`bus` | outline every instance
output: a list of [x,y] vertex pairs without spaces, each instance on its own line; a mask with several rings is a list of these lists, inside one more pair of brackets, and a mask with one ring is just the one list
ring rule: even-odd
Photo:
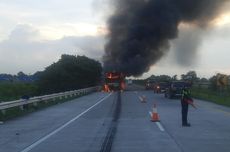
[[117,91],[124,90],[125,88],[125,75],[123,73],[119,72],[106,72],[105,74],[104,87],[104,91],[106,92]]

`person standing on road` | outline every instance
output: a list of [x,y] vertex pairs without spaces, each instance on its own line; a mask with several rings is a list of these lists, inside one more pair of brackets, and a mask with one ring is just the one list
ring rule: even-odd
[[182,126],[186,127],[190,127],[191,126],[188,122],[187,120],[188,112],[189,103],[187,101],[191,99],[191,93],[189,89],[185,87],[184,87],[182,91],[181,103],[182,109]]

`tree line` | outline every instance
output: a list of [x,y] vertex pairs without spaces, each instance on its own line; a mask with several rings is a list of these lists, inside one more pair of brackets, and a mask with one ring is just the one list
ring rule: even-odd
[[[199,77],[197,75],[196,71],[189,71],[185,74],[181,74],[179,79],[178,76],[178,75],[171,76],[165,75],[153,75],[142,81],[153,80],[157,82],[163,82],[180,81],[186,81],[191,83],[192,84],[207,84],[209,89],[216,90],[220,89],[221,88],[229,88],[230,81],[230,76],[224,74],[218,73],[209,78]],[[224,81],[224,84],[220,84],[222,83],[218,81]]]
[[0,74],[0,101],[4,101],[17,99],[24,95],[29,96],[36,96],[72,90],[84,88],[98,85],[101,81],[102,67],[101,63],[93,59],[89,58],[85,56],[78,56],[63,54],[60,59],[47,67],[43,71],[39,71],[32,75],[27,75],[20,71],[17,75],[4,74]]
[[38,84],[40,93],[44,94],[45,93],[50,93],[66,91],[88,87],[98,85],[101,79],[102,67],[101,63],[93,59],[91,59],[85,56],[84,56],[62,55],[60,60],[47,67],[44,71],[39,73],[37,84]]

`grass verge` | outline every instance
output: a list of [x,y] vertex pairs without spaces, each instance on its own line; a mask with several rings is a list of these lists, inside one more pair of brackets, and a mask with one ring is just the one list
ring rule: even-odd
[[203,88],[192,88],[192,96],[195,98],[204,100],[213,102],[214,103],[230,107],[230,93],[228,92],[222,92],[214,91],[209,89]]

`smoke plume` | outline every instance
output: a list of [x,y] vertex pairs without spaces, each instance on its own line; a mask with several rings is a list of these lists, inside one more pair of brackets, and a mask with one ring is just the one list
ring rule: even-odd
[[105,46],[105,53],[103,57],[104,66],[106,70],[114,70],[123,72],[127,74],[127,76],[139,76],[148,71],[151,65],[153,65],[160,60],[163,55],[166,54],[170,47],[170,41],[178,37],[178,28],[181,23],[191,24],[200,28],[206,28],[213,19],[219,15],[221,8],[228,0],[111,0],[114,7],[114,13],[108,20],[108,25],[109,33],[107,39],[107,43]]
[[172,46],[170,50],[173,51],[173,55],[175,62],[176,63],[183,67],[194,67],[194,65],[197,65],[199,56],[199,52],[198,51],[202,43],[202,39],[206,38],[205,37],[204,35],[209,33],[209,31],[207,30],[202,30],[201,28],[192,26],[194,27],[188,26],[190,27],[187,27],[179,28],[179,31],[178,38],[172,41],[171,46]]

